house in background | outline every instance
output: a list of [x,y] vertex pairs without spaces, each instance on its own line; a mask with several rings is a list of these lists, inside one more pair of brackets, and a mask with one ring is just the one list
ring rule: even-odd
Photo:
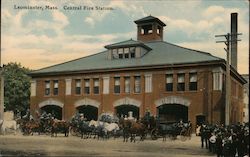
[[[163,120],[170,121],[189,120],[194,124],[199,124],[204,121],[211,123],[225,123],[225,91],[226,61],[223,59],[201,51],[186,48],[163,41],[164,29],[166,24],[156,17],[150,16],[135,21],[137,28],[137,40],[128,40],[111,44],[105,46],[106,50],[99,53],[34,71],[30,75],[32,75],[30,108],[34,117],[36,112],[46,111],[54,114],[56,118],[68,120],[76,113],[83,113],[88,120],[97,119],[99,114],[106,113],[115,114],[119,116],[123,116],[128,115],[128,111],[132,111],[133,117],[140,118],[144,116],[145,112],[149,112]],[[231,90],[230,123],[243,122],[243,107],[244,109],[243,95],[245,79],[231,66]]]

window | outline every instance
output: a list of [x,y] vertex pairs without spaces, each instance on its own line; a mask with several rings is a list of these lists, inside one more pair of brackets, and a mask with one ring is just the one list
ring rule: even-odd
[[141,77],[139,76],[135,76],[135,86],[133,87],[135,87],[134,91],[136,92],[134,93],[140,93],[141,91]]
[[142,26],[141,33],[142,34],[144,35],[153,33],[152,26],[151,24],[149,25]]
[[75,94],[80,95],[81,93],[81,80],[80,79],[76,79],[75,82]]
[[157,34],[160,34],[161,32],[161,27],[158,26],[157,29]]
[[112,49],[112,55],[114,59],[118,59],[119,56],[118,55],[117,49]]
[[144,29],[141,29],[140,33],[143,34],[144,34]]
[[190,73],[189,76],[189,90],[192,91],[196,91],[197,89],[197,73]]
[[94,93],[95,94],[99,94],[99,79],[94,79],[94,91],[93,89]]
[[45,95],[50,95],[50,81],[45,81]]
[[123,57],[123,48],[119,48],[118,51],[119,59],[122,59]]
[[53,83],[54,84],[53,95],[58,95],[58,80],[54,80]]
[[178,74],[177,77],[178,78],[177,91],[185,91],[185,74]]
[[125,93],[130,93],[130,77],[125,77],[125,84],[124,82],[125,86]]
[[90,80],[89,79],[85,79],[84,82],[85,82],[84,91],[85,94],[90,94]]
[[120,77],[115,77],[114,80],[114,93],[120,93]]
[[164,90],[169,91],[173,91],[173,74],[166,74],[166,88],[165,86],[166,89]]
[[129,48],[124,48],[124,58],[129,58]]
[[130,58],[135,58],[135,47],[131,47],[129,51],[130,51]]

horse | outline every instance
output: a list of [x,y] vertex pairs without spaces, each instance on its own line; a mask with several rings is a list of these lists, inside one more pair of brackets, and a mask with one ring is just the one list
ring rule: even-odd
[[97,121],[91,120],[89,123],[89,127],[93,128],[92,129],[92,134],[94,134],[94,139],[97,135],[98,139],[101,137],[104,139],[108,139],[109,135],[107,135],[111,133],[109,132],[112,131],[114,127],[114,125],[109,125],[109,123],[101,121]]
[[54,137],[54,134],[56,138],[57,137],[57,133],[61,132],[64,133],[65,138],[66,137],[68,137],[69,133],[69,123],[63,120],[52,119],[51,122],[51,137]]
[[14,131],[14,135],[16,135],[17,131],[17,122],[15,120],[11,120],[5,121],[7,120],[1,120],[0,123],[1,128],[1,132],[2,132],[4,136],[8,130],[13,130]]
[[135,143],[135,139],[136,135],[139,135],[140,136],[140,140],[143,141],[145,137],[146,133],[146,127],[143,123],[139,122],[136,122],[132,120],[124,120],[119,122],[121,122],[121,124],[123,131],[123,136],[124,140],[122,141],[127,142],[130,135],[130,142],[134,141]]

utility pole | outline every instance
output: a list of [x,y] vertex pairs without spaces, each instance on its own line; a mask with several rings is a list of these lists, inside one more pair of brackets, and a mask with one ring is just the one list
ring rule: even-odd
[[226,48],[223,49],[226,51],[227,58],[226,61],[226,82],[225,105],[225,125],[229,125],[230,123],[230,114],[231,98],[231,85],[230,68],[230,64],[231,56],[230,47],[232,42],[241,41],[239,40],[232,40],[232,36],[234,36],[243,35],[240,33],[234,34],[226,33],[228,34],[220,35],[215,35],[215,37],[225,37],[226,39],[226,41],[216,41],[216,43],[221,43],[221,42],[225,43],[226,47]]

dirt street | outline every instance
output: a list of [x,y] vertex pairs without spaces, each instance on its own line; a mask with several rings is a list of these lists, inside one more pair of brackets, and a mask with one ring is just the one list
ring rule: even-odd
[[140,156],[157,157],[201,157],[214,156],[205,149],[200,149],[200,141],[199,137],[193,136],[191,140],[184,141],[184,142],[179,139],[172,141],[168,139],[164,142],[160,139],[154,141],[149,138],[142,142],[138,141],[134,143],[129,143],[131,142],[124,143],[122,138],[105,140],[89,139],[81,139],[78,137],[64,137],[61,135],[52,138],[50,136],[40,135],[29,136],[15,135],[0,135],[0,156],[10,155],[19,156],[84,156],[113,157],[119,156],[120,157],[126,157],[130,156],[136,157]]

